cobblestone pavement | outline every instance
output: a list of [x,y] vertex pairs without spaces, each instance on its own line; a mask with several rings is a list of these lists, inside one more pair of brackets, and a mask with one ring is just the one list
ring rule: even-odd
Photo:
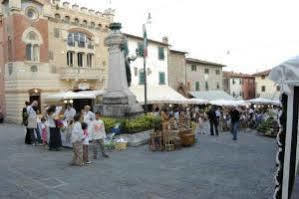
[[68,166],[72,153],[68,148],[58,152],[51,152],[46,150],[41,146],[35,147],[24,145],[24,131],[22,127],[8,124],[0,125],[0,198],[27,199],[45,198],[50,199],[88,199],[92,198],[103,199],[252,199],[266,199],[271,198],[274,185],[273,179],[275,168],[275,159],[276,147],[274,139],[257,136],[254,132],[240,133],[238,142],[232,142],[230,133],[223,133],[218,137],[213,137],[206,135],[200,135],[198,143],[193,147],[173,152],[150,152],[147,146],[133,148],[120,152],[110,152],[111,159],[100,159],[85,167],[74,167]]

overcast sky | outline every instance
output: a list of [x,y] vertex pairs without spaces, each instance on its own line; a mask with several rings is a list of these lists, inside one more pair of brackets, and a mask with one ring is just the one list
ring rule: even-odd
[[111,0],[111,4],[109,5],[109,0],[68,0],[84,6],[102,11],[109,6],[116,9],[115,21],[123,23],[123,31],[137,35],[142,35],[142,25],[146,20],[148,11],[152,16],[152,24],[148,26],[148,37],[159,40],[164,36],[168,36],[173,49],[188,51],[190,57],[222,63],[228,66],[225,70],[232,70],[243,72],[252,73],[273,67],[290,58],[299,54],[299,0],[283,0]]

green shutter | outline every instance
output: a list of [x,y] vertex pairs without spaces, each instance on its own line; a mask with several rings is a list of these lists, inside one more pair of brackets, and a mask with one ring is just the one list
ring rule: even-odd
[[165,73],[164,72],[160,72],[159,75],[159,83],[160,85],[164,85],[165,83]]
[[195,88],[197,92],[198,91],[200,90],[200,84],[197,80],[195,87],[197,88]]
[[144,73],[145,72],[141,71],[139,73],[139,83],[140,85],[144,85]]
[[138,52],[138,56],[143,57],[144,51],[144,47],[142,46],[144,46],[142,42],[138,42],[138,46],[137,50]]
[[165,59],[164,48],[162,47],[160,47],[158,48],[159,60],[164,60]]

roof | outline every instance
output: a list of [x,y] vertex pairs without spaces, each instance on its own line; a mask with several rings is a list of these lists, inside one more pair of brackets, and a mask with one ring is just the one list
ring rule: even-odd
[[240,73],[232,72],[234,71],[229,72],[227,71],[223,71],[223,76],[233,78],[254,78],[254,76],[249,74]]
[[[132,38],[139,40],[143,40],[143,37],[138,36],[126,33],[122,33],[127,37]],[[169,46],[171,45],[168,45],[170,44],[164,43],[160,41],[149,39],[147,40],[150,42],[155,43],[160,45]]]
[[268,69],[270,70],[267,70],[260,72],[252,74],[252,76],[268,76],[270,73],[272,69]]
[[188,54],[188,52],[184,51],[177,50],[171,49],[170,48],[170,52],[175,53],[184,54]]
[[208,65],[221,67],[225,67],[225,65],[213,62],[201,60],[192,58],[187,58],[186,61],[189,62],[203,64]]
[[198,98],[210,101],[217,100],[235,100],[233,96],[230,95],[223,91],[219,90],[215,90],[213,91],[200,91],[190,92],[190,94],[196,98]]

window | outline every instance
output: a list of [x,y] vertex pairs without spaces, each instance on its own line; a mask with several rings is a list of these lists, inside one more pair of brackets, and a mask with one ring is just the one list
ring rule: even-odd
[[55,38],[59,38],[60,36],[60,32],[58,28],[54,28],[54,36]]
[[77,18],[75,18],[74,22],[75,24],[79,24],[79,19]]
[[197,66],[195,65],[191,65],[191,71],[197,71]]
[[35,45],[31,44],[27,44],[26,47],[26,59],[29,61],[33,61],[38,62],[39,60],[39,47],[36,43]]
[[36,8],[32,7],[28,7],[25,12],[27,17],[31,20],[36,20],[39,16],[39,14]]
[[67,54],[67,65],[69,66],[73,66],[73,58],[74,52],[68,51]]
[[262,86],[261,89],[262,92],[265,92],[266,91],[266,87],[264,86]]
[[88,22],[85,20],[83,20],[83,26],[87,26]]
[[280,90],[280,86],[277,86],[276,89],[279,93]]
[[87,54],[87,65],[88,67],[92,67],[92,62],[93,54],[89,54],[91,53]]
[[137,76],[138,75],[138,71],[137,67],[134,67],[134,75]]
[[217,84],[216,88],[219,89],[220,89],[220,85],[218,81]]
[[65,22],[68,23],[70,22],[70,17],[69,16],[65,16]]
[[199,81],[196,81],[195,86],[195,90],[198,91],[200,90],[200,85]]
[[55,19],[59,20],[61,18],[60,15],[61,14],[56,13],[55,15]]
[[261,79],[265,79],[265,75],[263,75],[262,74]]
[[143,57],[144,48],[142,47],[144,46],[142,42],[138,42],[138,48],[137,46],[138,56]]
[[216,71],[216,75],[220,75],[220,70],[218,68]]
[[92,27],[90,28],[94,28],[95,26],[95,22],[91,22],[90,26]]
[[85,48],[87,44],[89,44],[88,48],[89,47],[93,49],[93,46],[91,45],[92,41],[91,43],[91,38],[89,38],[86,34],[79,32],[75,32],[73,33],[69,33],[68,36],[68,45],[71,46],[75,46],[75,42],[77,42],[78,46],[78,47]]
[[83,53],[78,53],[77,56],[77,60],[78,62],[77,61],[78,67],[83,67]]
[[161,85],[165,85],[165,72],[160,72],[159,75],[159,84]]
[[158,56],[159,60],[164,60],[165,59],[164,48],[163,47],[159,47],[158,50]]
[[234,86],[235,82],[235,79],[232,79],[232,83]]
[[145,83],[144,78],[145,76],[143,71],[140,71],[139,74],[139,85],[144,85],[144,81]]
[[102,28],[102,24],[98,24],[98,28],[101,29]]
[[7,46],[8,50],[8,60],[11,61],[12,61],[12,42],[11,37],[8,37],[8,48]]
[[205,70],[205,74],[209,74],[209,69],[206,68]]
[[209,90],[208,82],[206,80],[205,85],[205,89],[208,90]]
[[87,47],[90,49],[94,49],[94,46],[90,38],[87,38]]
[[239,96],[242,96],[242,92],[240,90]]

